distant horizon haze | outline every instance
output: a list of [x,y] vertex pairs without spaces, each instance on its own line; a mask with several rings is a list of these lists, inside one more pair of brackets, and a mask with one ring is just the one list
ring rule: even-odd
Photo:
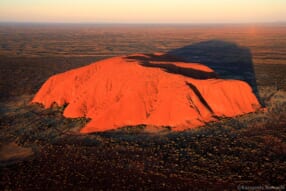
[[137,26],[135,25],[142,26],[147,25],[154,26],[158,25],[167,26],[215,26],[236,26],[243,25],[247,26],[272,25],[286,25],[286,21],[278,21],[258,22],[176,22],[178,23],[172,22],[71,22],[67,22],[59,21],[60,22],[53,21],[55,22],[47,21],[38,22],[36,21],[0,21],[0,25],[36,25],[87,25],[91,25],[122,26],[126,25],[127,26],[133,26],[131,25]]
[[254,0],[250,1],[246,0],[235,1],[229,0],[206,0],[202,1],[198,0],[146,0],[142,1],[126,0],[107,0],[103,1],[95,0],[43,0],[39,1],[33,0],[2,0],[0,3],[0,22],[11,23],[83,23],[92,24],[96,23],[101,24],[209,24],[264,23],[286,23],[286,0]]

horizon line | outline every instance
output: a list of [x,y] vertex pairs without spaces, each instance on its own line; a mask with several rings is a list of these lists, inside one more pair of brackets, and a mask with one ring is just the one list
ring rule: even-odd
[[71,24],[79,25],[83,24],[83,25],[87,24],[96,25],[239,25],[258,24],[286,24],[286,21],[279,21],[251,22],[71,22],[67,21],[63,22],[45,21],[0,21],[0,24],[48,24],[46,25],[52,24],[56,24],[56,25],[60,24],[64,24],[68,25]]

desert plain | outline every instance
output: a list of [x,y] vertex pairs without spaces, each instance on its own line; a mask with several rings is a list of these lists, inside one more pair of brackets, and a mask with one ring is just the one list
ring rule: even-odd
[[[239,189],[245,186],[271,186],[281,189],[285,188],[286,156],[286,24],[186,25],[161,25],[151,24],[147,25],[77,24],[25,24],[1,23],[0,28],[0,94],[1,186],[5,190],[198,190],[206,188],[214,190],[231,189]],[[223,117],[199,127],[179,132],[171,131],[171,127],[157,128],[147,128],[144,124],[137,126],[126,126],[116,130],[86,134],[78,133],[90,120],[85,117],[72,119],[63,117],[64,106],[60,107],[55,105],[47,110],[39,104],[31,104],[32,99],[43,84],[50,76],[76,68],[107,58],[138,53],[170,52],[185,47],[191,47],[192,59],[197,62],[214,64],[210,58],[226,63],[230,61],[239,65],[239,61],[244,59],[245,54],[238,54],[223,48],[221,42],[229,42],[248,49],[247,59],[253,68],[251,77],[247,77],[255,88],[255,93],[263,107],[255,112],[231,118]],[[214,49],[220,50],[219,55]]]

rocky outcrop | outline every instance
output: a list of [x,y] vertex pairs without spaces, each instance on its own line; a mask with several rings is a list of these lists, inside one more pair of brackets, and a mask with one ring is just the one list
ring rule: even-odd
[[64,116],[69,118],[86,117],[92,119],[80,132],[87,133],[110,130],[126,126],[135,126],[141,124],[156,126],[170,126],[174,130],[183,130],[200,126],[210,121],[216,120],[216,116],[232,117],[238,115],[253,112],[260,107],[259,103],[250,86],[245,81],[219,79],[215,72],[210,68],[202,64],[194,63],[181,62],[170,57],[168,55],[158,54],[147,55],[143,54],[136,54],[128,56],[116,57],[96,62],[87,66],[72,70],[52,76],[45,82],[32,101],[34,103],[42,103],[47,109],[54,103],[60,106],[68,104],[64,111]]

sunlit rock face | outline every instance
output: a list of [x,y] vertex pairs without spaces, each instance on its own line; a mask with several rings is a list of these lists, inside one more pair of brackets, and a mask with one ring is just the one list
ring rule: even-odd
[[96,62],[84,67],[72,70],[52,76],[45,82],[32,101],[34,103],[41,103],[47,108],[51,107],[54,102],[60,106],[68,104],[64,111],[64,116],[69,118],[86,117],[91,119],[89,123],[81,129],[81,133],[88,133],[111,130],[127,126],[134,126],[142,124],[154,126],[170,126],[172,130],[179,131],[197,127],[203,125],[208,122],[216,120],[216,116],[231,117],[251,112],[253,112],[260,107],[256,97],[253,93],[251,88],[245,81],[233,80],[219,79],[215,72],[207,66],[196,63],[190,63],[179,61],[172,57],[167,55],[157,53],[148,55],[144,54],[136,54],[128,56],[116,57]]

